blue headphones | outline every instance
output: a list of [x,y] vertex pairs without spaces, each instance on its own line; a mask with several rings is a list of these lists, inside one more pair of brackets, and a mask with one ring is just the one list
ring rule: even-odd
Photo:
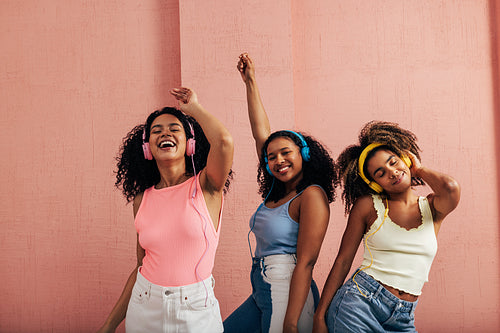
[[[307,162],[310,161],[310,149],[306,142],[304,136],[299,133],[289,130],[283,130],[283,132],[288,132],[293,134],[299,139],[300,143],[299,145],[301,154],[303,160]],[[267,172],[269,174],[274,177],[269,167],[267,153],[266,151],[264,158],[265,163]]]

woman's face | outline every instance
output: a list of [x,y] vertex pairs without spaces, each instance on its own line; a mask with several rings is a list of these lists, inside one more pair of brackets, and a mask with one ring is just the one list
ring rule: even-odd
[[167,160],[180,159],[184,160],[184,158],[186,147],[186,136],[184,128],[180,120],[172,114],[162,114],[156,118],[152,123],[150,131],[149,143],[153,157],[157,160]]
[[377,183],[388,193],[399,193],[407,190],[411,185],[411,174],[407,165],[392,151],[385,149],[380,149],[374,153],[374,155],[367,161],[367,170],[372,179]]
[[273,175],[279,180],[285,183],[296,181],[302,180],[302,164],[303,162],[299,147],[288,137],[277,137],[270,142],[267,148],[268,165]]

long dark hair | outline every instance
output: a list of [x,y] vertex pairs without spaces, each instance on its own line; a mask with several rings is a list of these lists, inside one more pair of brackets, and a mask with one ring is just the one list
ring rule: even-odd
[[[296,191],[300,192],[310,185],[318,185],[322,187],[325,192],[329,203],[335,201],[335,189],[338,184],[338,181],[335,163],[325,147],[313,137],[300,133],[304,138],[309,147],[310,161],[302,161],[302,168],[303,176],[297,186]],[[276,202],[285,196],[285,184],[272,176],[267,172],[265,158],[269,143],[276,138],[281,137],[286,137],[292,140],[297,146],[302,147],[300,139],[294,134],[288,131],[283,130],[272,133],[265,142],[262,147],[257,179],[260,187],[259,192],[264,200],[269,193],[268,200]]]
[[[200,125],[195,119],[172,107],[166,107],[150,114],[147,119],[145,124],[137,125],[126,135],[120,148],[119,154],[116,159],[117,163],[116,179],[115,186],[121,189],[128,202],[132,201],[137,195],[160,181],[160,174],[155,160],[148,160],[144,158],[142,146],[143,142],[143,133],[145,133],[145,141],[148,142],[152,123],[159,116],[165,114],[170,114],[176,117],[182,123],[185,133],[187,139],[192,138],[189,125],[191,124],[194,131],[196,142],[194,161],[196,172],[198,173],[206,166],[208,154],[210,150],[210,145]],[[186,175],[194,175],[191,157],[185,155]],[[232,172],[231,170],[225,184],[224,193],[228,190],[230,182],[232,178]]]

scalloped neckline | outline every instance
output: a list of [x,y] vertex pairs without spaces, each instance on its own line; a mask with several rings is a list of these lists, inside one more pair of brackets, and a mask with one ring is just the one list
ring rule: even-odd
[[[417,200],[418,207],[420,214],[421,218],[420,223],[417,227],[409,228],[411,229],[406,229],[406,228],[401,226],[392,220],[388,213],[387,217],[388,221],[392,224],[400,229],[401,229],[408,232],[409,231],[418,231],[418,230],[423,228],[424,224],[424,216],[423,212],[421,208],[421,204],[420,200],[424,197],[419,196]],[[385,210],[385,205],[384,208]]]

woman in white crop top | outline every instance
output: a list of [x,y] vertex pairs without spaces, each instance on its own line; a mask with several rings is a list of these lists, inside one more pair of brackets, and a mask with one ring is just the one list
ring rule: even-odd
[[[361,131],[358,144],[350,146],[341,153],[338,159],[339,175],[343,182],[343,196],[346,212],[349,216],[338,254],[325,284],[314,318],[314,332],[415,332],[414,313],[423,283],[427,281],[428,273],[437,248],[436,236],[443,220],[458,204],[460,196],[460,186],[452,177],[422,166],[415,134],[393,123],[373,121],[365,125]],[[362,239],[365,247],[364,260],[359,269],[344,283]],[[419,197],[412,191],[412,186],[423,185],[425,181],[433,191],[426,197]]]

